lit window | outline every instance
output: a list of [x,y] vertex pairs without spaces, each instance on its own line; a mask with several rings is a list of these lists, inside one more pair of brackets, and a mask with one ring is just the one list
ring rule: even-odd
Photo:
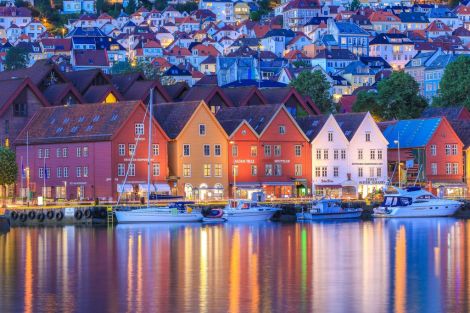
[[191,164],[183,164],[183,176],[186,177],[191,177]]
[[250,149],[250,153],[251,157],[256,157],[257,155],[257,146],[251,146]]
[[204,164],[204,177],[210,177],[211,175],[211,164]]
[[88,167],[83,167],[83,177],[88,177]]
[[83,148],[83,155],[84,157],[88,157],[88,147],[86,146],[84,147]]
[[302,164],[295,164],[295,171],[294,175],[297,176],[302,176]]
[[272,176],[272,170],[273,172],[272,164],[265,164],[265,176]]
[[215,164],[214,167],[214,176],[217,177],[222,177],[222,164]]

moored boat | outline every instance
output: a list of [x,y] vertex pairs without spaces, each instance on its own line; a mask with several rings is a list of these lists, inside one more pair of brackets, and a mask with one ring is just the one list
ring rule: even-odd
[[341,200],[335,199],[322,199],[320,200],[311,202],[308,210],[304,212],[298,213],[296,215],[298,220],[309,220],[332,219],[348,219],[357,218],[361,217],[362,213],[362,208],[343,208],[341,205]]
[[223,218],[224,212],[222,209],[210,209],[204,216],[202,220],[203,223],[223,223],[227,221],[227,220],[224,216]]
[[116,210],[116,218],[119,223],[136,223],[169,222],[198,222],[202,221],[203,217],[201,213],[192,210],[188,205],[194,202],[176,202],[166,207],[149,207],[130,210],[131,209],[126,209]]
[[255,201],[237,199],[233,199],[228,201],[228,205],[224,208],[224,213],[223,217],[227,219],[230,222],[244,222],[261,221],[270,219],[279,209],[274,207],[261,205]]
[[374,209],[373,217],[444,217],[454,215],[462,204],[463,203],[457,201],[439,198],[433,195],[433,194],[418,187],[411,187],[406,189],[395,188],[394,192],[385,194],[383,203],[378,207]]

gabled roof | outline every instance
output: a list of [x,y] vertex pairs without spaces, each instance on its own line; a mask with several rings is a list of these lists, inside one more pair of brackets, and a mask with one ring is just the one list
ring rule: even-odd
[[89,87],[93,82],[97,78],[104,81],[107,84],[112,84],[108,77],[99,69],[91,69],[89,70],[73,71],[64,73],[66,78],[73,83],[73,85],[77,88],[79,92],[83,94]]
[[305,99],[292,87],[288,86],[288,87],[264,88],[260,90],[266,99],[267,104],[280,103],[285,104],[291,97],[295,97],[306,112],[310,114],[314,113],[312,109],[305,103]]
[[121,92],[121,93],[125,93],[132,85],[135,81],[142,80],[146,79],[145,78],[143,74],[139,72],[135,73],[127,73],[114,75],[110,76],[110,79],[115,88]]
[[158,121],[162,128],[166,133],[168,137],[172,139],[176,139],[184,128],[188,123],[198,107],[202,104],[205,105],[202,101],[188,101],[184,102],[159,104],[155,104],[154,115]]
[[211,101],[214,96],[219,95],[223,100],[227,106],[233,106],[231,100],[226,96],[221,88],[217,86],[206,85],[195,85],[187,92],[183,100],[186,101],[200,101],[202,100],[208,103]]
[[304,133],[309,139],[311,141],[317,136],[325,124],[328,119],[329,115],[318,115],[314,116],[310,115],[311,116],[299,117],[301,118],[296,118],[296,120],[298,124]]
[[[469,147],[470,149],[470,122],[467,120],[455,120],[450,122],[452,127],[463,143],[464,147],[468,149]],[[467,157],[468,159],[468,154]]]
[[443,118],[430,118],[428,119],[422,119],[402,120],[398,121],[394,124],[388,126],[383,132],[385,137],[389,143],[389,148],[393,149],[399,146],[394,142],[397,141],[399,136],[400,148],[417,148],[426,146],[429,141],[437,129]]
[[365,118],[367,114],[368,113],[344,113],[340,114],[335,114],[334,117],[342,130],[344,134],[349,141],[353,138],[357,130],[360,126]]
[[453,106],[451,107],[428,107],[422,112],[421,117],[423,118],[442,117],[446,117],[449,121],[458,120],[462,114],[466,114],[465,115],[469,114],[467,109],[463,106]]
[[169,96],[167,92],[159,82],[154,80],[139,80],[134,82],[124,95],[126,100],[140,100],[144,101],[149,95],[151,89],[156,89],[156,90],[166,102],[170,102],[174,100]]
[[46,99],[39,90],[32,82],[29,78],[19,78],[17,79],[12,79],[4,80],[0,81],[0,115],[2,115],[9,107],[12,103],[25,88],[29,88],[33,93],[39,100],[43,106],[48,106],[50,105]]
[[105,101],[106,97],[111,93],[115,96],[118,101],[120,101],[124,100],[124,99],[120,93],[110,84],[106,85],[102,85],[90,86],[87,90],[85,94],[83,96],[85,99],[87,103],[99,103]]
[[252,98],[258,96],[262,104],[267,104],[266,100],[263,94],[259,90],[259,89],[253,86],[247,86],[245,87],[241,87],[223,88],[223,91],[226,95],[232,102],[234,106],[244,106],[248,105],[248,103]]
[[108,67],[109,65],[108,55],[106,50],[73,50],[73,54],[75,62],[75,66],[90,67]]
[[22,131],[16,140],[17,144],[26,144],[26,134],[28,134],[30,144],[51,143],[67,143],[97,141],[108,141],[112,139],[121,128],[124,123],[139,106],[145,109],[140,101],[133,101],[131,102],[119,102],[112,105],[99,103],[91,104],[81,104],[70,106],[58,106],[45,108],[41,108],[33,117],[26,127]]
[[186,92],[190,89],[189,85],[185,82],[177,82],[177,83],[170,85],[164,85],[163,87],[167,92],[170,97],[172,102],[181,100],[184,96]]
[[0,72],[0,80],[12,79],[17,78],[30,78],[33,84],[37,86],[44,80],[46,76],[53,72],[56,77],[63,81],[67,81],[62,72],[60,72],[55,64],[49,60],[38,60],[31,67],[27,68],[9,71]]
[[72,83],[69,82],[65,83],[51,85],[44,90],[43,94],[50,104],[54,106],[62,104],[62,100],[70,93],[77,99],[80,104],[85,102],[82,96],[78,91],[73,85]]

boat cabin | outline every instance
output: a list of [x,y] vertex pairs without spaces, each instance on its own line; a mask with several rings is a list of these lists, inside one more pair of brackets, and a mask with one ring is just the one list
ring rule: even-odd
[[233,200],[229,200],[228,207],[231,209],[237,209],[241,210],[253,208],[258,206],[257,202],[250,201],[237,199],[231,199]]
[[335,213],[341,210],[341,200],[337,199],[323,199],[321,200],[312,202],[312,204],[311,209],[312,213],[318,212],[319,213]]
[[412,199],[411,197],[399,196],[385,196],[384,201],[382,205],[384,207],[392,207],[403,206],[407,206],[412,204]]

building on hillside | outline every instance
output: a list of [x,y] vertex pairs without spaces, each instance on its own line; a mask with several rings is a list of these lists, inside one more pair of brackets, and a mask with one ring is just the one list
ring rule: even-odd
[[456,120],[450,121],[453,128],[459,137],[462,141],[463,145],[463,158],[464,182],[467,186],[467,191],[466,195],[468,196],[468,193],[470,189],[470,122],[467,118],[467,120]]
[[[133,102],[122,102],[110,105],[100,103],[70,106],[60,106],[40,109],[15,141],[17,145],[16,157],[19,168],[29,168],[29,176],[19,174],[17,187],[23,186],[23,190],[18,190],[23,197],[27,194],[28,183],[34,197],[43,195],[49,199],[80,200],[116,200],[121,192],[122,199],[135,200],[146,196],[147,190],[148,130],[148,116],[144,119],[147,110],[141,101]],[[151,162],[151,182],[152,193],[169,193],[170,189],[166,181],[168,175],[167,156],[167,147],[168,137],[153,118]]]

